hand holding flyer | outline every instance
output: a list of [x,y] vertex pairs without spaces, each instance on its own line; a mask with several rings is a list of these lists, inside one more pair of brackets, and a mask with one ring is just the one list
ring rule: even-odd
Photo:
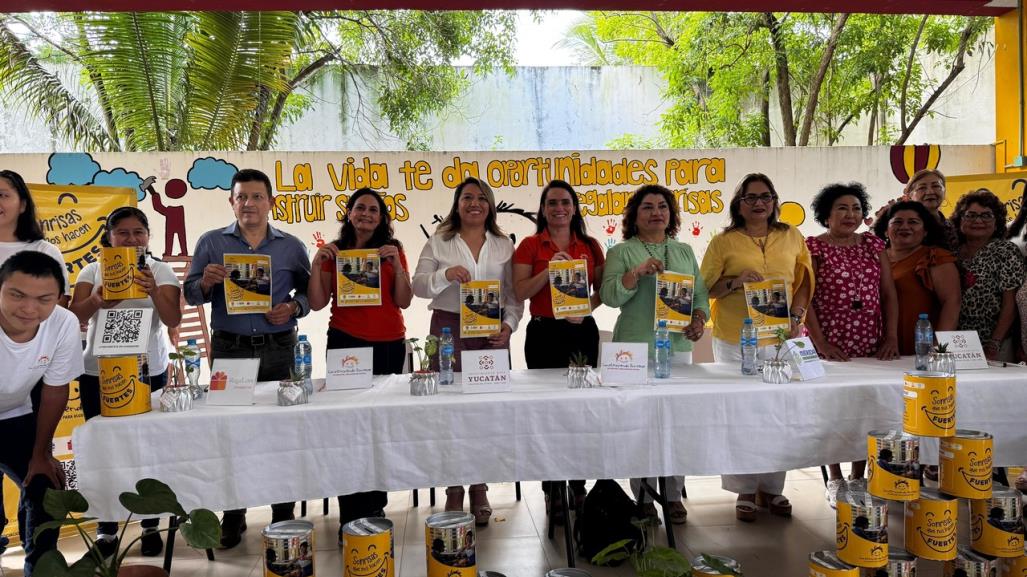
[[654,331],[661,320],[667,321],[667,327],[670,332],[682,333],[691,322],[693,295],[694,297],[694,276],[672,272],[657,273],[657,288],[655,300]]
[[466,281],[460,285],[460,338],[487,337],[499,333],[501,329],[501,307],[500,303],[501,293],[501,285],[499,280]]
[[271,311],[272,297],[271,259],[270,255],[224,254],[224,263],[229,275],[224,280],[226,307],[229,315],[239,314],[264,313]]
[[382,304],[380,284],[381,264],[378,249],[354,249],[352,250],[339,250],[336,256],[336,301],[338,307],[378,305]]

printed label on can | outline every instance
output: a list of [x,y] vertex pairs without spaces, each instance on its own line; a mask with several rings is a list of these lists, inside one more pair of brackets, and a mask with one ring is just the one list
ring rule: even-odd
[[427,556],[427,577],[477,577],[475,550],[476,538],[472,515],[465,515],[467,520],[459,523],[449,523],[439,526],[431,525],[434,515],[427,520],[425,529]]
[[134,415],[149,412],[151,408],[150,387],[140,376],[142,363],[139,355],[118,357],[98,357],[99,384],[101,403],[101,415],[109,417]]
[[887,511],[872,525],[870,516],[846,502],[840,500],[837,505],[836,540],[838,557],[848,564],[863,567],[881,567],[886,565],[888,560],[887,525]]
[[964,549],[966,548],[960,548],[959,553],[955,559],[944,563],[943,577],[997,577],[999,568],[999,560],[982,557]]
[[[917,440],[910,438],[897,438],[895,433],[891,432],[876,434],[872,432],[868,437],[868,476],[867,480],[868,490],[872,495],[889,500],[908,501],[918,498],[920,487],[920,470]],[[903,445],[917,448],[904,452],[899,450]]]
[[915,556],[931,560],[942,561],[954,559],[957,553],[956,532],[958,509],[958,499],[940,499],[923,498],[906,504],[904,529],[906,549]]
[[810,554],[809,561],[809,577],[859,577],[859,568],[847,564],[841,561],[834,552],[828,551],[821,551]]
[[273,524],[263,531],[265,550],[265,577],[314,577],[314,560],[313,525],[304,521],[287,521]]
[[1015,496],[976,500],[971,501],[971,548],[980,553],[997,557],[1020,557],[1024,555],[1024,530],[1019,512],[1019,494],[1010,490]]
[[904,395],[903,429],[909,434],[921,436],[940,437],[947,437],[955,435],[955,419],[956,385],[954,376],[926,373],[906,373],[904,379],[904,391],[920,389],[920,393],[916,396]]
[[972,439],[957,436],[940,440],[939,463],[939,487],[943,493],[957,497],[972,499],[986,499],[992,496],[992,449],[993,441],[990,436]]
[[347,530],[351,524],[344,526],[343,535],[344,577],[394,577],[394,538],[390,523],[388,528],[373,534],[357,534]]

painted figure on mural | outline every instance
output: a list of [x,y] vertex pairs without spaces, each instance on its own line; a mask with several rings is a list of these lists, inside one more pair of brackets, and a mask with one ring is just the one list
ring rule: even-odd
[[[165,218],[165,242],[163,256],[173,256],[174,238],[178,237],[179,252],[177,256],[188,256],[188,247],[185,222],[185,209],[184,205],[170,206],[164,204],[159,193],[151,186],[148,188],[154,210]],[[177,200],[183,198],[188,190],[186,183],[182,179],[170,179],[165,185],[164,193],[168,198]]]

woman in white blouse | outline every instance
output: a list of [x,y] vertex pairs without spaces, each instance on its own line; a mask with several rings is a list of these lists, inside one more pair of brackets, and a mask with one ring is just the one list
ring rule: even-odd
[[[511,268],[511,261],[514,250],[513,242],[498,228],[496,207],[493,191],[485,182],[469,177],[456,188],[450,212],[423,248],[412,281],[414,295],[431,300],[428,308],[432,311],[430,334],[440,335],[444,327],[449,327],[454,339],[454,371],[460,371],[460,351],[465,350],[508,348],[511,333],[516,329],[523,311],[523,303],[515,298]],[[501,288],[501,332],[486,338],[460,338],[460,284],[474,280],[499,280]],[[487,487],[484,483],[470,486],[470,508],[478,526],[487,525],[492,512],[486,495]],[[446,511],[463,511],[464,487],[454,486],[447,489]]]

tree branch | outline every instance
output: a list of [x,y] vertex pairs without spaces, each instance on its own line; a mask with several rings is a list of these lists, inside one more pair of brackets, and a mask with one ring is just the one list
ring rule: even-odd
[[911,79],[913,66],[915,59],[916,50],[929,17],[929,15],[924,15],[921,20],[920,24],[913,42],[910,48],[906,63],[905,74],[901,88],[900,101],[900,123],[902,131],[905,131],[907,127],[907,103],[908,87]]
[[808,144],[812,129],[814,114],[818,104],[819,94],[828,70],[832,61],[842,32],[849,17],[849,13],[839,13],[836,18],[832,31],[820,60],[819,67],[809,89],[809,98],[805,108],[798,145],[803,147]]
[[951,68],[947,77],[935,89],[929,98],[922,105],[912,118],[908,126],[904,128],[896,143],[898,145],[904,144],[918,124],[938,99],[965,68],[965,56],[970,38],[974,32],[973,21],[961,33],[959,46]]
[[780,24],[772,13],[763,13],[764,25],[768,28],[775,55],[778,94],[782,118],[785,146],[796,146],[796,133],[790,83],[790,72],[786,48]]
[[316,72],[338,57],[335,52],[329,52],[306,66],[287,84],[287,89],[280,92],[277,96],[266,125],[259,146],[259,150],[268,150],[272,143],[288,97],[294,90]]

